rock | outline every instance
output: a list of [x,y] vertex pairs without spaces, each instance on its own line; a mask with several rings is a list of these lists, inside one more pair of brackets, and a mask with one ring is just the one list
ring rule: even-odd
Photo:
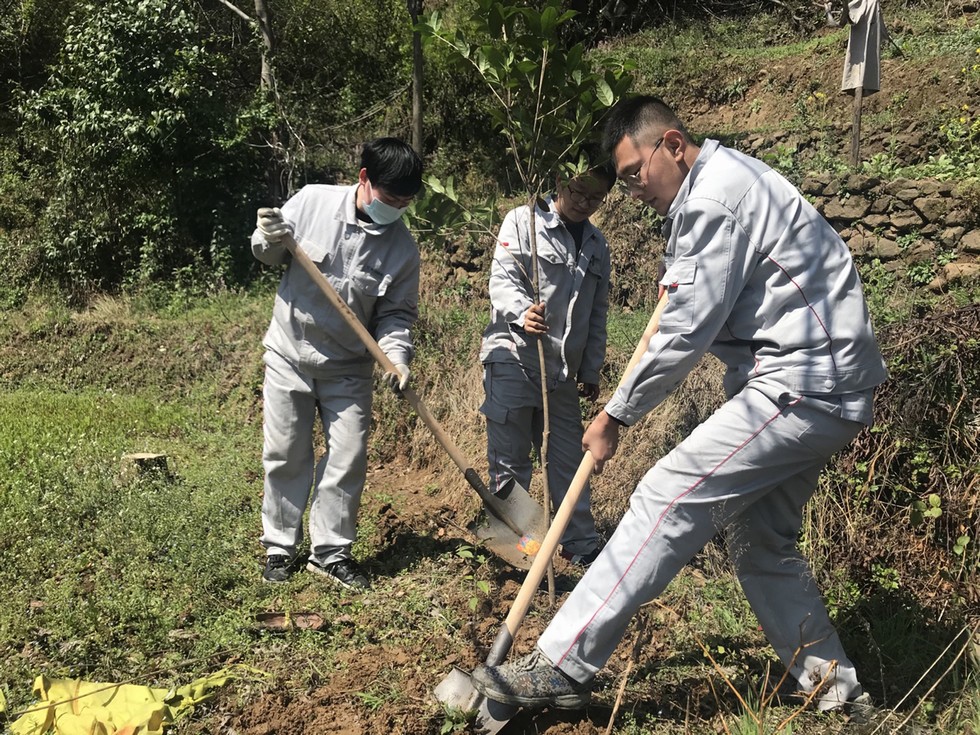
[[949,211],[945,218],[945,224],[948,226],[966,226],[971,224],[976,220],[976,216],[968,209],[962,208],[956,208]]
[[826,218],[832,220],[838,219],[853,220],[862,218],[870,209],[870,202],[862,196],[857,195],[853,195],[844,200],[836,199],[832,199],[827,202],[823,213]]
[[935,258],[936,246],[933,242],[926,240],[920,240],[905,251],[904,259],[908,262],[913,263],[920,263],[933,260]]
[[922,196],[922,191],[917,187],[908,187],[910,188],[901,189],[895,192],[894,191],[894,196],[898,199],[907,203],[911,203],[916,199]]
[[980,263],[955,261],[944,266],[942,271],[927,286],[928,289],[934,291],[942,290],[946,286],[952,284],[975,280],[980,278]]
[[829,174],[811,174],[804,178],[801,184],[800,188],[803,193],[813,196],[819,196],[824,194],[826,187],[831,183],[831,178]]
[[866,192],[876,187],[880,184],[880,179],[859,174],[851,174],[846,180],[844,187],[847,191],[854,192]]
[[884,214],[869,214],[864,217],[862,221],[865,226],[872,229],[887,226],[890,222],[890,217]]
[[858,257],[864,256],[868,253],[870,244],[868,235],[864,232],[857,230],[852,230],[853,234],[847,238],[843,238],[852,255]]
[[966,253],[975,254],[980,253],[980,230],[972,230],[961,237],[959,241],[959,250]]
[[884,184],[884,188],[885,192],[893,196],[898,196],[898,192],[912,188],[916,182],[903,178],[898,178]]
[[964,227],[959,226],[957,227],[948,227],[942,231],[939,236],[939,240],[943,245],[950,246],[954,245],[961,240],[966,231]]
[[880,237],[871,237],[868,249],[870,253],[884,261],[893,260],[899,258],[902,254],[902,250],[898,245],[896,241],[889,238]]
[[913,205],[925,220],[932,222],[942,219],[947,213],[949,204],[947,199],[936,196],[927,196],[918,198],[913,201]]
[[883,214],[889,212],[894,205],[899,201],[890,195],[879,195],[872,203],[869,209],[870,212],[876,214]]
[[893,212],[890,217],[890,224],[898,233],[906,233],[913,229],[923,226],[923,219],[918,213],[910,209],[906,209]]

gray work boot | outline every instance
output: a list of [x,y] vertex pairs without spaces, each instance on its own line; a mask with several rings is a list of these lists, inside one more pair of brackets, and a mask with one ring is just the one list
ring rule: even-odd
[[592,682],[582,683],[576,681],[554,666],[537,648],[533,653],[509,663],[493,666],[480,666],[472,673],[472,682],[476,690],[488,698],[501,703],[536,709],[547,707],[566,709],[583,709],[590,703]]

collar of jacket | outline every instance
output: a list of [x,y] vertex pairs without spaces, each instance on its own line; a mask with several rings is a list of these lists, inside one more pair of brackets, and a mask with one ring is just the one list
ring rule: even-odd
[[672,221],[679,209],[683,206],[690,194],[697,179],[711,158],[720,146],[719,141],[712,139],[706,139],[701,146],[699,153],[693,165],[684,180],[667,213],[667,222]]
[[[536,205],[536,211],[547,229],[552,229],[560,226],[564,228],[564,223],[558,213],[554,194],[549,194],[544,201],[548,208],[547,212],[540,207]],[[594,235],[595,228],[590,219],[583,220],[584,226],[582,240],[583,244]],[[538,200],[540,206],[541,200]]]

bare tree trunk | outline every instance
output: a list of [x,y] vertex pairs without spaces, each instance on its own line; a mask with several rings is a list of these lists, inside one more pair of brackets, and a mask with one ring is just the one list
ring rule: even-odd
[[[278,204],[286,200],[288,185],[288,175],[285,163],[289,139],[289,131],[280,114],[278,123],[270,133],[270,144],[272,152],[267,172],[267,180],[271,199]],[[254,5],[258,28],[263,42],[263,51],[261,60],[260,87],[266,94],[278,99],[272,63],[277,47],[276,40],[273,31],[270,11],[266,0],[254,0]]]
[[[412,146],[421,157],[423,153],[423,103],[422,99],[423,79],[423,61],[420,31],[413,30],[413,56],[412,79]],[[418,22],[418,18],[422,11],[424,0],[408,0],[408,9],[414,27]]]
[[[548,377],[546,367],[543,337],[537,336],[537,344],[541,389],[543,420],[542,437],[540,451],[540,457],[542,472],[543,496],[543,504],[545,515],[550,525],[552,518],[552,504],[550,491],[549,470],[550,409],[547,382]],[[540,295],[537,261],[536,224],[536,209],[538,200],[537,191],[529,199],[529,210],[531,266],[531,277],[533,300],[535,304],[540,303]],[[550,607],[554,607],[556,599],[555,577],[553,560],[549,560],[547,568],[547,582],[549,602]]]

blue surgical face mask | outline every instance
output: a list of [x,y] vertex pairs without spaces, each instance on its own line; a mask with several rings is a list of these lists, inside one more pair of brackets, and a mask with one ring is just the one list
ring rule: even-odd
[[372,191],[373,195],[373,199],[370,203],[363,206],[364,212],[373,222],[379,225],[388,225],[398,220],[408,208],[398,208],[388,204],[379,199],[376,193]]

